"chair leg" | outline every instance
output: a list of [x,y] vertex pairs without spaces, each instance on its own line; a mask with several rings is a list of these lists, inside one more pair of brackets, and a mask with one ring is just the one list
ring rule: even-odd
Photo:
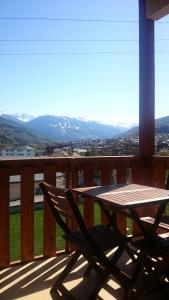
[[93,266],[89,263],[85,272],[83,276],[85,278],[89,275],[93,268]]
[[103,287],[104,285],[107,281],[110,275],[110,271],[102,271],[102,273],[101,271],[99,275],[98,273],[98,277],[99,277],[97,281],[95,286],[87,299],[88,300],[95,300],[97,298],[98,294]]
[[91,261],[86,258],[88,261],[88,265],[86,270],[83,276],[85,278],[89,275],[92,270],[95,270],[96,273],[99,273],[101,269],[95,262],[89,262]]
[[70,293],[63,285],[62,283],[61,285],[59,285],[57,290],[52,290],[51,289],[50,294],[53,300],[57,300],[61,298],[60,297],[62,298],[59,293],[60,291],[60,293],[65,296],[63,296],[65,300],[67,299],[68,300],[78,300],[74,298]]
[[75,251],[75,252],[72,256],[70,260],[61,274],[57,279],[53,285],[51,291],[53,292],[56,288],[57,290],[57,286],[60,286],[62,282],[63,282],[66,277],[70,272],[77,261],[81,254],[81,252],[79,251]]

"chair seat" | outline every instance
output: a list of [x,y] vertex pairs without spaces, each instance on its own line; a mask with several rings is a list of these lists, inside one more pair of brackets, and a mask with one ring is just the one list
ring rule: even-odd
[[[94,226],[90,229],[89,230],[89,234],[90,234],[92,238],[102,251],[106,251],[114,248],[119,246],[119,245],[122,241],[122,237],[116,231],[105,225],[103,225],[99,224]],[[74,245],[76,245],[77,248],[84,249],[90,254],[92,254],[93,250],[92,249],[86,241],[80,231],[76,231],[75,233],[69,234],[63,236],[64,239],[67,240]],[[126,243],[127,239],[125,236],[125,241]],[[124,241],[124,236],[123,239]]]
[[144,288],[139,288],[138,291],[139,299],[149,299],[147,298],[143,298],[149,295],[150,288],[158,291],[160,298],[157,299],[168,299],[168,294],[166,297],[164,287],[161,285],[165,283],[168,285],[169,279],[169,238],[164,238],[157,236],[153,236],[132,242],[132,244],[137,250],[138,271],[138,275],[142,269],[144,276],[145,280],[144,281]]
[[154,236],[150,237],[135,241],[132,242],[132,245],[139,249],[147,255],[154,257],[164,256],[165,255],[169,255],[169,238],[163,238],[159,236]]
[[[169,216],[162,216],[161,218],[161,222],[159,223],[158,228],[164,229],[168,231],[169,229]],[[154,225],[155,219],[153,217],[147,216],[146,217],[142,217],[141,220],[144,224],[148,226],[152,226]]]

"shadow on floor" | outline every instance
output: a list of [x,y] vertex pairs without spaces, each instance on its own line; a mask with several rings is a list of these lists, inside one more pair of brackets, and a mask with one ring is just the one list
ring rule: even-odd
[[[54,298],[57,299],[69,299],[66,297],[58,294],[51,297],[50,293],[50,289],[57,277],[63,269],[67,263],[69,259],[68,255],[63,255],[44,260],[41,260],[14,267],[11,267],[0,271],[0,299],[6,300],[17,299],[39,299],[40,296],[45,300]],[[96,272],[92,272],[89,278],[90,282],[86,281],[81,285],[82,277],[86,269],[87,264],[81,256],[75,267],[66,279],[65,284],[66,288],[72,291],[77,295],[78,299],[82,299],[86,297],[86,292],[88,289],[88,285],[92,286],[92,282],[94,283]],[[123,292],[122,288],[115,284],[115,289],[111,288],[111,292],[113,291],[115,298],[111,296],[110,299],[120,299]],[[105,298],[104,291],[101,291],[98,299],[108,299],[106,295],[106,298]],[[109,283],[107,286],[110,289]]]
[[[50,290],[54,282],[60,273],[66,265],[69,259],[69,255],[63,255],[44,260],[40,260],[22,265],[5,269],[0,271],[0,299],[4,300],[21,299],[29,299],[34,300],[38,299],[49,300],[53,299],[64,300],[64,299],[71,300],[70,295],[62,294],[56,292],[50,296]],[[81,300],[86,299],[87,293],[90,287],[92,287],[96,279],[96,273],[92,272],[87,280],[82,281],[83,275],[86,269],[87,264],[82,257],[80,257],[75,267],[71,273],[67,277],[65,282],[65,286],[76,298]],[[99,300],[114,300],[112,299],[120,300],[124,299],[124,289],[115,282],[112,278],[106,283],[104,287],[100,292],[97,298]],[[156,293],[151,294],[143,300],[162,300],[161,296]],[[123,258],[123,266],[128,269],[132,268],[125,258]]]

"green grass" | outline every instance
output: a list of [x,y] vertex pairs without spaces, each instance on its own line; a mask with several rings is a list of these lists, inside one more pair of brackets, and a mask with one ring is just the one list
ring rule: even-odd
[[20,215],[19,213],[15,213],[10,215],[10,260],[12,261],[19,260],[20,258]]
[[[15,213],[10,215],[10,259],[11,261],[15,261],[20,259],[20,213]],[[34,226],[35,246],[35,255],[39,255],[42,254],[43,236],[42,232],[43,228],[43,217],[42,210],[36,210],[34,213],[34,222],[35,222]]]
[[43,211],[40,209],[34,211],[34,241],[35,256],[42,254],[43,250]]
[[[20,260],[20,213],[15,213],[10,215],[10,260],[13,261]],[[43,249],[43,211],[40,209],[34,211],[34,237],[35,243],[34,241],[35,256],[42,255]],[[56,226],[56,241],[57,249],[58,251],[64,249],[64,241],[62,237],[63,232],[62,231],[59,227],[60,226]],[[100,223],[100,209],[97,203],[94,206],[94,221],[95,225]],[[128,234],[132,234],[132,224],[131,219],[127,219]],[[81,213],[83,214],[83,204],[79,205]],[[168,203],[166,210],[166,214],[169,215],[169,205]]]
[[[20,260],[20,213],[15,213],[10,215],[10,260],[13,261]],[[35,256],[41,255],[43,251],[43,211],[40,209],[34,211],[34,240]],[[56,241],[57,249],[58,251],[64,249],[64,241],[62,237],[63,232],[62,231],[59,227],[60,226],[56,226]],[[94,206],[94,223],[99,225],[100,221],[100,209],[97,203]],[[132,224],[130,219],[127,219],[127,226],[129,229],[128,234],[132,234]],[[83,215],[83,204],[80,204],[80,210]],[[169,204],[167,207],[167,213],[169,216]]]
[[[13,261],[20,260],[20,213],[15,213],[10,215],[10,260]],[[34,239],[35,241],[34,246],[35,252],[35,256],[41,255],[43,251],[43,211],[40,209],[34,211]],[[56,241],[57,249],[58,251],[64,249],[64,241],[62,238],[63,231],[58,227],[60,226],[56,226]],[[99,207],[96,203],[94,206],[94,220],[95,224],[99,223],[100,221],[100,209]],[[82,213],[83,210],[83,206],[84,205],[80,204],[80,209]]]

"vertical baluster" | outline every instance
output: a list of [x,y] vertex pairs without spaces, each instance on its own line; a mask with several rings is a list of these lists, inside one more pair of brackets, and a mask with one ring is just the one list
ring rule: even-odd
[[[118,164],[117,169],[117,183],[120,184],[125,184],[126,182],[126,169],[124,165],[120,164]],[[117,218],[117,225],[121,233],[126,234],[126,225],[127,227],[126,221],[126,217],[122,216],[123,215],[118,215]]]
[[136,183],[139,184],[140,182],[141,166],[141,161],[140,163],[138,162],[133,162],[131,163],[132,175],[132,183]]
[[[83,214],[86,225],[90,227],[91,226],[94,224],[94,205],[93,201],[89,198],[85,198],[84,205],[84,210]],[[89,163],[85,165],[84,170],[84,185],[87,186],[93,186],[93,175],[94,171],[92,167],[91,163]]]
[[66,170],[65,175],[65,188],[67,189],[71,187],[71,174],[69,170]]
[[[101,185],[107,185],[111,184],[111,176],[112,168],[109,162],[105,162],[105,163],[101,165]],[[103,212],[101,210],[101,222],[102,224],[106,224],[107,223],[107,219]]]
[[121,165],[118,164],[117,169],[117,183],[120,184],[125,184],[126,182],[126,170],[125,166]]
[[107,185],[111,184],[111,176],[112,168],[109,163],[108,161],[106,164],[105,162],[105,164],[101,166],[101,184],[103,185]]
[[[65,186],[66,188],[70,188],[71,180],[70,175],[71,177],[71,174],[68,170],[65,175],[66,176],[65,180],[66,178]],[[67,253],[71,251],[71,249],[73,250],[71,247],[71,246],[68,241],[65,241],[65,252]],[[66,221],[67,224],[68,222],[68,226],[72,226],[70,224],[70,218],[68,221],[66,218],[65,222]]]
[[71,161],[71,170],[70,175],[71,173],[70,180],[70,188],[77,187],[78,183],[78,165],[77,167],[78,160],[72,158]]
[[[156,187],[161,188],[165,188],[165,166],[164,162],[158,161],[154,164],[153,165],[153,169],[154,173],[153,171],[155,182],[154,185],[156,185]],[[146,212],[147,214],[148,215],[154,217],[154,215],[155,215],[158,208],[158,205],[154,205],[156,206],[149,207]]]
[[[141,182],[141,161],[139,165],[139,162],[132,162],[132,183],[135,183],[140,184]],[[140,234],[140,230],[137,224],[132,220],[131,219],[132,225],[133,235],[137,235],[136,236]],[[138,207],[137,212],[140,216],[144,216],[144,209],[140,208],[139,209]]]
[[[56,223],[51,211],[49,207],[45,198],[44,199],[44,208],[43,227],[43,254],[48,257],[53,256],[56,254]],[[56,186],[56,170],[53,166],[49,166],[45,168],[44,175],[44,180],[48,183],[54,186]]]
[[9,217],[9,177],[8,172],[4,170],[0,170],[0,268],[7,267],[9,264]]
[[[67,180],[69,180],[69,185],[67,187],[72,189],[73,188],[78,186],[78,161],[77,159],[71,158],[70,163],[70,170],[69,177],[71,177]],[[71,221],[69,219],[69,225],[73,231],[77,229],[77,224],[73,218]],[[66,242],[65,243],[65,252],[74,251],[74,248],[70,243]],[[77,201],[77,196],[74,192],[74,196]]]
[[34,176],[33,171],[31,167],[27,167],[22,171],[21,178],[21,260],[24,262],[28,262],[33,260],[34,258]]
[[156,186],[159,188],[165,188],[165,167],[164,162],[163,162],[157,161],[159,162],[156,162],[154,167],[155,175]]

